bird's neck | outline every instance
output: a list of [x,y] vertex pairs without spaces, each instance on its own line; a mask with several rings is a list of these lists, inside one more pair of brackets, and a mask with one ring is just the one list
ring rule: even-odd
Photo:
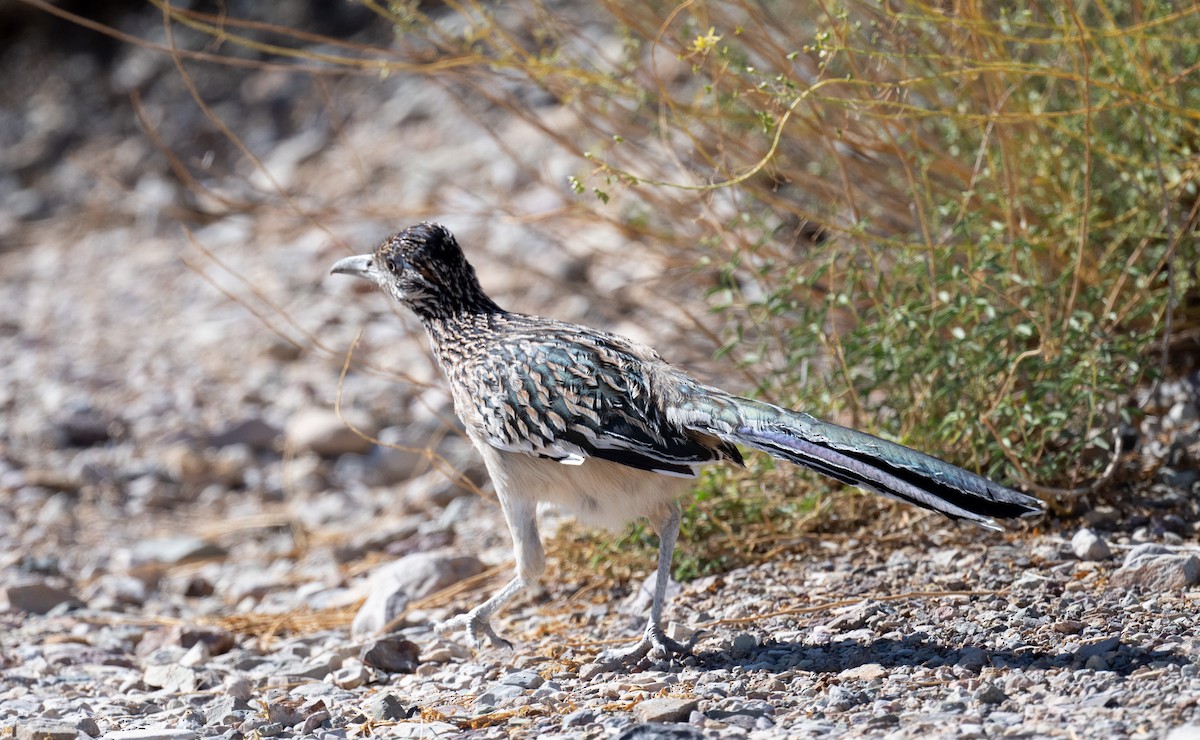
[[408,296],[406,301],[417,316],[428,328],[431,323],[462,322],[473,322],[477,317],[503,314],[507,312],[481,290],[477,288],[473,290],[468,289],[457,292],[445,292],[438,295],[422,296]]
[[465,325],[476,325],[487,323],[489,318],[507,315],[506,311],[488,297],[482,293],[468,300],[463,300],[452,303],[441,301],[434,303],[412,305],[413,310],[426,329],[433,333],[439,333],[449,328]]

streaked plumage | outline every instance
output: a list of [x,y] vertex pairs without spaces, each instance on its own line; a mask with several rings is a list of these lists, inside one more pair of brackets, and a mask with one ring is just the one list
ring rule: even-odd
[[449,230],[425,222],[389,238],[374,253],[340,260],[332,271],[369,278],[418,315],[427,331],[435,356],[450,382],[456,411],[491,474],[514,541],[518,575],[500,592],[473,611],[445,623],[444,628],[466,627],[474,643],[483,635],[505,645],[490,627],[491,614],[543,571],[544,559],[535,518],[538,501],[565,506],[585,521],[612,527],[645,516],[661,533],[656,595],[645,634],[635,648],[610,657],[639,659],[652,649],[668,653],[684,649],[663,636],[660,626],[662,604],[679,518],[679,500],[700,465],[722,461],[741,464],[740,444],[810,468],[837,480],[997,530],[995,519],[1040,513],[1041,502],[926,454],[798,412],[733,395],[704,384],[663,360],[652,348],[617,335],[549,319],[507,312],[487,297]]

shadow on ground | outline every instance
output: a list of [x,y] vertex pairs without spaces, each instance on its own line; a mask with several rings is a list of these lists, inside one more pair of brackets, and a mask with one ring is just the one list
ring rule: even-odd
[[821,645],[812,645],[796,642],[767,642],[734,659],[725,651],[700,651],[695,654],[703,668],[715,670],[739,666],[747,670],[766,670],[774,672],[796,669],[822,673],[836,673],[865,664],[878,664],[883,667],[918,666],[929,668],[956,666],[976,670],[986,666],[1002,669],[1044,669],[1083,668],[1092,656],[1100,656],[1107,668],[1092,666],[1096,670],[1106,670],[1125,676],[1140,668],[1157,664],[1187,665],[1193,661],[1171,651],[1150,650],[1120,643],[1108,650],[1098,650],[1089,644],[1073,652],[1049,652],[1035,648],[993,649],[976,645],[950,645],[918,636],[898,640],[879,638],[867,643],[846,639]]

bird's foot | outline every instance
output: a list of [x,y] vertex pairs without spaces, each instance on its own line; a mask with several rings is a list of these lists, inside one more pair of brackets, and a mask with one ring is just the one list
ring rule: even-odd
[[596,662],[601,664],[630,665],[637,663],[648,655],[654,658],[667,658],[690,655],[700,632],[695,633],[686,643],[680,643],[666,636],[660,626],[652,623],[648,625],[640,641],[631,647],[607,650],[599,655]]
[[434,628],[436,633],[442,637],[459,630],[466,630],[469,645],[476,650],[483,646],[483,637],[487,638],[493,646],[503,648],[512,649],[512,643],[498,635],[491,626],[490,620],[477,609],[456,616],[436,624]]

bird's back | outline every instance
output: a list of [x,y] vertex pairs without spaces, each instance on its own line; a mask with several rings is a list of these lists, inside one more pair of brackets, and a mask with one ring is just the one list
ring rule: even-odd
[[451,384],[457,412],[474,439],[502,451],[535,455],[571,465],[593,456],[635,468],[675,475],[692,476],[696,464],[722,459],[741,460],[735,447],[676,424],[667,417],[672,393],[695,381],[663,360],[654,350],[622,336],[539,317],[503,311],[459,316],[427,323],[434,351]]

